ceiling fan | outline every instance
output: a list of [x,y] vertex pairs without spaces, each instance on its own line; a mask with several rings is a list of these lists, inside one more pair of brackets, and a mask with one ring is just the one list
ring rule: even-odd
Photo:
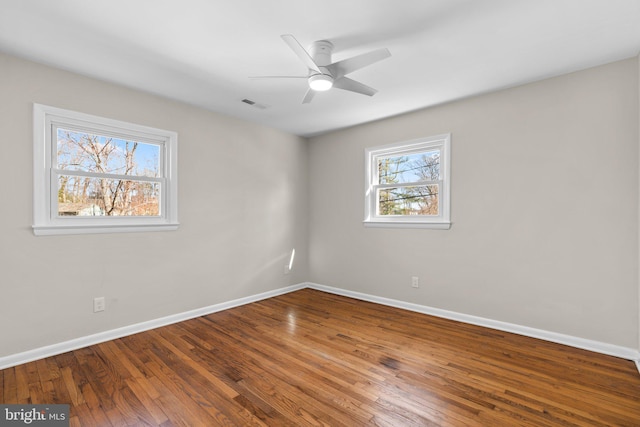
[[300,44],[293,35],[287,34],[280,36],[308,68],[308,74],[304,76],[261,76],[253,78],[303,78],[307,79],[309,87],[303,99],[302,103],[310,103],[317,91],[326,91],[333,87],[373,97],[377,90],[345,76],[352,72],[391,56],[389,50],[384,48],[332,63],[330,59],[334,45],[326,40],[317,41],[312,44],[308,53]]

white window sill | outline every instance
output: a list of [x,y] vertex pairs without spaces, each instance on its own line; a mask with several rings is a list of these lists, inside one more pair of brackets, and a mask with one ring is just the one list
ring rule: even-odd
[[178,229],[179,223],[171,223],[173,224],[127,225],[102,225],[98,226],[94,225],[51,226],[32,226],[35,236],[58,235],[89,234],[118,233],[119,232],[139,232],[162,231],[173,231]]
[[448,230],[451,226],[451,222],[427,222],[405,221],[363,221],[364,227],[381,228],[414,228],[433,229],[437,229]]

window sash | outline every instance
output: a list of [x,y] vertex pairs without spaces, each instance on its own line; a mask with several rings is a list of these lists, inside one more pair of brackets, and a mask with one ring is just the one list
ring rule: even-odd
[[[59,164],[57,149],[58,138],[57,135],[59,130],[66,130],[74,132],[103,137],[142,143],[143,144],[155,145],[159,148],[158,153],[158,172],[160,177],[164,177],[167,175],[166,170],[167,165],[165,161],[166,155],[166,139],[151,138],[149,135],[135,133],[119,132],[117,130],[109,129],[99,126],[93,129],[89,127],[73,123],[70,124],[57,122],[52,120],[50,125],[51,129],[50,141],[51,143],[51,167],[56,168]],[[133,177],[141,177],[145,175],[125,175]],[[91,173],[89,170],[83,172]]]
[[[59,215],[59,206],[58,197],[54,197],[58,192],[58,181],[61,175],[93,178],[143,182],[153,182],[160,183],[161,191],[159,205],[159,215],[139,216],[91,216],[85,218],[88,220],[102,220],[106,221],[113,220],[119,221],[137,218],[138,220],[163,218],[166,208],[163,202],[167,200],[166,195],[165,160],[164,140],[153,139],[146,135],[139,135],[128,132],[120,132],[98,126],[94,129],[88,126],[51,121],[51,128],[50,142],[51,150],[51,175],[50,182],[51,198],[50,215],[52,219],[65,221],[80,220],[84,221],[85,217],[80,218],[75,216],[68,217]],[[161,177],[150,177],[142,175],[136,175],[118,174],[80,170],[58,169],[58,158],[57,151],[58,133],[60,129],[102,137],[127,140],[160,146],[158,162],[159,166],[158,171]]]
[[[386,185],[381,183],[380,182],[381,177],[379,167],[380,163],[388,159],[392,159],[410,156],[417,154],[425,154],[437,152],[440,158],[442,158],[442,148],[438,146],[425,149],[418,149],[408,150],[404,152],[380,155],[374,156],[373,161],[375,165],[375,176],[372,183],[374,185]],[[438,180],[442,180],[442,168],[439,160],[438,165]],[[402,181],[398,184],[409,184],[422,182],[426,180],[419,180],[415,181]],[[413,170],[418,168],[408,169],[406,170]]]
[[[159,215],[124,215],[120,216],[116,215],[111,215],[88,217],[93,219],[102,218],[125,218],[129,219],[136,218],[144,218],[148,219],[155,218],[163,218],[166,209],[167,191],[167,180],[163,178],[148,178],[140,176],[95,173],[54,169],[51,171],[50,188],[52,196],[58,193],[59,189],[59,180],[61,176],[69,176],[86,178],[109,179],[123,181],[143,182],[144,183],[150,182],[159,184],[160,190],[158,205]],[[50,215],[52,219],[61,219],[65,221],[79,218],[75,216],[64,216],[59,214],[59,202],[58,197],[51,197]]]
[[[434,218],[439,216],[441,211],[438,203],[437,205],[438,213],[434,214],[430,213],[411,213],[407,214],[395,213],[381,213],[383,206],[386,201],[381,200],[381,192],[390,189],[414,188],[416,187],[420,188],[425,187],[437,187],[438,189],[435,195],[439,197],[440,187],[438,184],[432,184],[428,186],[420,185],[416,186],[414,185],[379,188],[375,190],[376,208],[376,216],[383,218],[415,217],[426,218]],[[433,195],[416,195],[408,197],[402,198],[403,201],[398,202],[398,200],[392,200],[394,209],[406,210],[406,205],[403,206],[403,203],[406,203],[411,199],[415,200],[411,204],[417,203],[419,205],[421,203],[417,200],[430,198]]]
[[52,168],[51,172],[58,175],[64,175],[84,177],[99,178],[123,180],[131,181],[150,182],[157,182],[161,183],[166,182],[166,178],[149,177],[141,175],[133,175],[117,174],[93,172],[74,170],[58,169]]
[[381,184],[373,184],[372,187],[376,189],[392,188],[401,187],[412,187],[421,186],[436,185],[440,185],[444,182],[441,180],[431,180],[429,181],[420,181],[403,183]]

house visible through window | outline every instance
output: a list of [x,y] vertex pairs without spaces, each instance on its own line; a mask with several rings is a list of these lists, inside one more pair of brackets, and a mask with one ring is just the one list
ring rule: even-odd
[[365,153],[366,171],[365,206],[365,226],[389,226],[439,228],[450,228],[449,205],[450,201],[449,182],[449,168],[450,134],[367,149]]
[[172,229],[177,228],[177,185],[176,154],[177,134],[171,132],[35,104],[34,109],[34,233],[39,234],[57,234],[99,232],[115,232]]

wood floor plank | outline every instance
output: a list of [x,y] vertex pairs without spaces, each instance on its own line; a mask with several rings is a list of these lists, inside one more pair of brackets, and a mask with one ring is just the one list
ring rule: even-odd
[[4,380],[3,387],[3,398],[2,402],[9,403],[18,403],[17,391],[16,368],[8,368],[3,370],[2,371]]
[[181,426],[461,426],[640,426],[640,376],[633,362],[566,346],[312,290],[306,289],[29,363],[0,371],[0,403],[70,403],[70,425],[91,426],[147,425],[168,427]]
[[12,388],[15,388],[15,403],[26,404],[31,403],[30,397],[29,382],[29,376],[27,370],[27,364],[23,364],[13,368],[13,377],[9,379],[12,381],[9,383]]

